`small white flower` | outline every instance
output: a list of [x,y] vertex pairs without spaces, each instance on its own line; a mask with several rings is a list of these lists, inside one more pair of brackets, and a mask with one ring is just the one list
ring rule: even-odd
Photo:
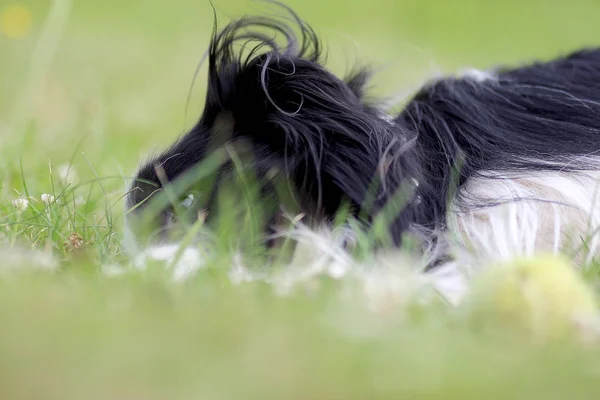
[[29,201],[25,198],[19,198],[12,200],[12,204],[17,210],[20,213],[26,210],[29,204]]
[[53,195],[45,193],[41,195],[41,199],[42,203],[48,206],[53,203],[55,199]]

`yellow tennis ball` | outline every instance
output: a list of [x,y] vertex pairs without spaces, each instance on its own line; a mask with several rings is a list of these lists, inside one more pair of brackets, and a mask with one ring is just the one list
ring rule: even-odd
[[8,5],[6,8],[0,10],[0,31],[7,36],[11,38],[19,38],[25,36],[30,30],[32,22],[32,15],[28,8],[20,4]]
[[504,265],[495,265],[484,271],[474,278],[471,290],[465,301],[469,317],[474,324],[481,328],[505,332],[518,332],[536,340],[559,340],[584,334],[585,327],[595,326],[598,316],[597,301],[595,295],[572,265],[562,257],[550,255],[544,255],[539,257],[518,259]]

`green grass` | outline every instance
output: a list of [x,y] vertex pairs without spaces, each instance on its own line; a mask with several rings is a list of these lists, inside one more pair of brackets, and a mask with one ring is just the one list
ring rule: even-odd
[[[197,118],[203,103],[204,85],[201,72],[186,114],[186,101],[194,70],[206,47],[212,26],[212,12],[208,2],[194,0],[156,1],[22,0],[33,16],[30,32],[19,38],[0,35],[0,399],[266,399],[354,399],[374,398],[445,399],[596,399],[599,388],[599,347],[571,342],[537,346],[477,331],[465,321],[464,311],[440,302],[421,304],[405,301],[390,302],[390,307],[373,313],[358,281],[312,280],[290,295],[281,297],[271,285],[259,282],[233,286],[224,267],[231,263],[231,254],[220,252],[196,278],[180,285],[171,282],[162,268],[116,277],[102,275],[102,266],[126,265],[131,261],[120,246],[123,217],[124,178],[130,176],[143,156],[168,144]],[[292,0],[288,2],[324,36],[330,52],[330,67],[342,73],[357,60],[382,68],[373,92],[384,96],[412,90],[438,71],[451,73],[463,66],[483,67],[549,57],[598,42],[600,3],[594,0],[557,1],[391,0]],[[214,0],[221,22],[259,8],[256,4],[240,0]],[[21,196],[30,199],[28,209],[20,214],[11,202]],[[588,283],[599,288],[598,267],[585,272]],[[77,251],[65,244],[77,232],[84,246]],[[60,179],[64,165],[77,171],[77,180]],[[52,193],[55,201],[44,205],[40,196]],[[0,2],[1,13],[13,0]]]

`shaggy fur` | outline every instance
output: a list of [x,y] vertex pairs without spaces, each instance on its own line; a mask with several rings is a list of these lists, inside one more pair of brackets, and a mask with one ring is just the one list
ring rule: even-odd
[[[323,67],[322,48],[315,32],[282,4],[288,18],[244,17],[214,32],[208,54],[208,88],[204,111],[197,124],[171,147],[142,166],[128,198],[128,207],[137,207],[129,219],[134,221],[150,196],[167,183],[175,181],[223,145],[250,156],[244,159],[263,183],[259,197],[264,200],[279,199],[272,177],[284,178],[296,206],[309,225],[329,225],[342,206],[347,206],[351,217],[370,227],[382,211],[386,213],[392,245],[401,247],[406,233],[417,234],[424,248],[432,249],[432,266],[458,249],[477,255],[503,257],[543,250],[557,251],[566,244],[584,249],[589,260],[597,246],[596,238],[584,236],[600,225],[600,215],[594,205],[600,166],[600,49],[587,49],[547,62],[540,62],[517,68],[499,68],[492,72],[470,71],[458,77],[449,77],[428,83],[409,100],[400,114],[391,118],[364,97],[369,73],[364,68],[341,80]],[[208,192],[192,198],[198,209],[206,209],[210,218],[222,180],[233,170],[234,162],[225,162]],[[169,224],[173,215],[166,206],[157,219],[160,225]],[[277,221],[276,213],[267,216],[266,227],[271,228]]]

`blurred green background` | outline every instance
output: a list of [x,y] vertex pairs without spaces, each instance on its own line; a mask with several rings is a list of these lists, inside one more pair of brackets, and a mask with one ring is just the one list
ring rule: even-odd
[[[25,171],[35,171],[40,167],[46,168],[50,157],[54,164],[68,161],[83,139],[81,150],[101,174],[116,174],[119,167],[130,174],[143,154],[166,145],[194,121],[202,107],[205,69],[200,72],[186,120],[184,116],[187,95],[195,68],[207,46],[212,26],[212,10],[207,0],[130,0],[126,1],[62,0],[1,0],[0,9],[5,11],[16,4],[30,11],[31,23],[17,38],[0,32],[0,147],[3,152],[0,166],[13,170],[19,153],[23,155]],[[462,67],[484,67],[550,57],[587,45],[600,44],[600,2],[593,0],[509,0],[505,1],[447,0],[289,0],[289,4],[321,34],[330,54],[330,66],[337,72],[344,72],[357,61],[371,64],[381,70],[374,82],[376,94],[390,95],[409,93],[427,79],[442,73],[451,73]],[[220,23],[250,12],[261,12],[266,6],[260,2],[245,0],[213,0]],[[48,28],[51,34],[39,39],[51,9],[57,14],[69,14],[65,26],[58,15]],[[8,129],[16,124],[20,130]]]

